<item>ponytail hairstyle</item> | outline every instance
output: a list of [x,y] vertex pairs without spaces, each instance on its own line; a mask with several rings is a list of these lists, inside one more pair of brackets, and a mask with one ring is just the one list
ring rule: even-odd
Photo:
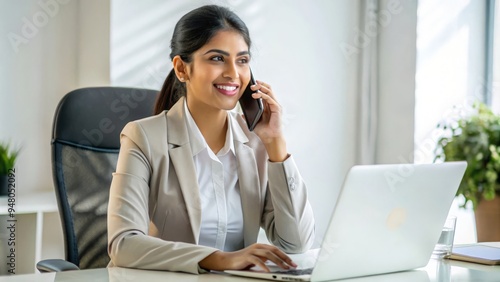
[[[191,11],[183,16],[177,23],[174,30],[170,45],[171,49],[170,57],[171,61],[177,55],[186,63],[192,62],[192,54],[203,46],[215,36],[218,31],[225,30],[233,30],[239,32],[250,49],[251,43],[248,29],[243,21],[233,12],[227,8],[215,5],[206,5]],[[155,116],[165,110],[169,110],[181,97],[186,95],[186,90],[185,83],[180,81],[176,75],[173,68],[168,75],[156,100],[154,111]]]

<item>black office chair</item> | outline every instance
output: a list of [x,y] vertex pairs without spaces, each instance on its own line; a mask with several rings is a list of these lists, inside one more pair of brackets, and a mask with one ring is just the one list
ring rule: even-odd
[[106,267],[110,259],[107,253],[107,208],[112,174],[115,170],[120,146],[119,133],[129,121],[151,116],[158,91],[144,89],[109,87],[95,87],[78,89],[66,94],[60,102],[55,112],[51,145],[52,149],[52,165],[53,175],[65,242],[65,250],[66,260],[44,260],[37,263],[37,269],[41,272],[49,272]]

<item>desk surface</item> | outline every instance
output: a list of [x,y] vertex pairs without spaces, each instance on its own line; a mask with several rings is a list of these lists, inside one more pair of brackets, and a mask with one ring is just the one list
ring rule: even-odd
[[[254,282],[259,280],[250,278],[246,278],[214,273],[198,275],[161,271],[152,271],[122,268],[116,268],[73,271],[58,273],[32,274],[28,275],[0,276],[0,282],[30,282],[34,281],[43,282],[89,281],[96,282],[153,281],[207,282],[222,282],[229,281]],[[345,280],[351,282],[374,282],[379,281],[388,282],[393,281],[418,282],[445,281],[500,281],[500,266],[490,266],[450,260],[437,260],[431,259],[426,267],[415,270],[383,275],[370,276]],[[490,245],[500,246],[500,243],[488,244]]]

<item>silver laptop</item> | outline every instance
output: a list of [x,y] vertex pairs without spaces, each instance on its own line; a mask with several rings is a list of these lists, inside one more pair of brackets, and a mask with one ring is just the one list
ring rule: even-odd
[[449,210],[467,166],[466,162],[448,162],[439,164],[423,164],[369,165],[352,167],[347,174],[340,192],[311,274],[266,273],[257,271],[224,271],[230,274],[258,278],[283,281],[323,281],[388,273],[409,270],[425,266],[428,262],[448,214]]

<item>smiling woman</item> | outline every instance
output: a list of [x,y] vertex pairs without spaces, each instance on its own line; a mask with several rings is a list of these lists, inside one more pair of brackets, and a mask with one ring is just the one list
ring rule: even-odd
[[[171,42],[171,57],[173,68],[166,79],[155,106],[155,116],[129,123],[122,131],[120,152],[116,171],[113,175],[108,212],[108,247],[112,266],[202,273],[208,270],[244,269],[256,265],[268,270],[265,261],[271,261],[285,269],[294,268],[295,264],[286,253],[297,253],[307,251],[314,242],[314,220],[305,185],[292,156],[288,153],[282,127],[282,111],[269,84],[258,80],[252,87],[254,99],[262,99],[264,107],[262,118],[253,131],[249,131],[242,116],[231,111],[236,105],[250,81],[250,38],[248,29],[239,17],[226,8],[209,4],[185,14],[175,26]],[[260,226],[264,229],[272,245],[256,244]]]
[[187,103],[193,117],[196,120],[203,116],[204,121],[208,115],[215,115],[214,118],[219,117],[220,121],[219,124],[224,124],[225,114],[221,109],[230,110],[234,108],[244,89],[249,82],[250,78],[250,72],[248,64],[249,58],[248,46],[244,39],[238,32],[232,31],[220,31],[206,44],[197,51],[192,54],[192,63],[185,63],[178,55],[173,58],[174,72],[186,86],[187,92],[191,94],[187,98]]

